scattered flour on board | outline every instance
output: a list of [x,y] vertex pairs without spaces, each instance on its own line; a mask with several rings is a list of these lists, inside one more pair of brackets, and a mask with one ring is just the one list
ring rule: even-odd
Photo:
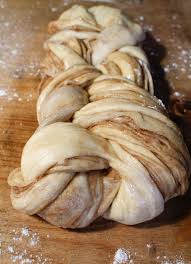
[[162,264],[185,264],[187,263],[182,260],[177,260],[173,261],[169,260],[161,260],[163,261],[159,263]]
[[[181,78],[191,79],[191,50],[189,46],[181,40],[182,26],[180,18],[178,14],[175,13],[165,19],[168,19],[169,34],[168,38],[163,38],[162,34],[159,36],[154,32],[158,30],[156,29],[155,29],[154,25],[147,23],[147,19],[142,15],[137,17],[135,20],[140,24],[141,24],[146,32],[152,32],[152,36],[153,35],[156,42],[162,42],[162,44],[166,49],[168,61],[167,63],[163,65],[164,72],[167,73],[174,73],[174,78],[177,80],[183,79]],[[156,49],[152,49],[148,50],[150,54],[150,55],[154,57],[158,55],[157,52],[157,46]]]
[[[27,89],[22,90],[20,93],[18,84],[14,89],[14,79],[25,78],[29,78],[33,77],[37,75],[43,54],[43,48],[40,43],[44,43],[43,42],[46,37],[46,33],[45,29],[43,34],[39,34],[40,28],[46,25],[42,24],[47,22],[39,22],[38,16],[39,17],[42,9],[37,8],[41,1],[31,1],[31,8],[29,12],[25,12],[19,13],[14,11],[9,5],[10,5],[9,1],[5,0],[0,0],[0,9],[4,9],[0,17],[0,29],[1,33],[0,50],[0,69],[1,75],[10,76],[12,80],[8,83],[4,83],[3,87],[0,87],[0,98],[6,99],[5,106],[7,102],[8,103],[13,104],[16,102],[21,103],[29,102],[34,99],[32,93]],[[39,49],[33,49],[37,44],[37,38],[39,40]],[[1,106],[0,112],[6,107]]]
[[131,256],[129,252],[128,250],[127,252],[127,250],[123,248],[119,248],[115,253],[113,264],[120,264],[131,263],[129,262],[131,259],[130,260]]
[[[145,259],[146,253],[148,257],[148,260],[150,256],[151,257],[150,253],[152,248],[154,247],[155,249],[155,245],[152,243],[147,243],[145,246],[146,250],[144,254],[142,255],[136,252],[134,249],[118,248],[115,253],[114,256],[112,264],[140,264],[140,261]],[[180,255],[169,256],[165,255],[153,255],[152,258],[153,263],[160,264],[189,264],[189,263],[184,261],[184,258]]]
[[[35,99],[33,93],[32,95],[31,90],[26,90],[24,94],[21,95],[21,92],[19,92],[19,87],[15,88],[14,87],[13,85],[5,84],[4,86],[0,86],[0,98],[3,97],[5,98],[3,99],[8,101],[6,102],[29,102]],[[35,92],[37,92],[36,89]]]
[[[53,263],[51,259],[47,257],[42,254],[42,245],[40,236],[38,233],[34,232],[26,226],[21,227],[23,228],[18,229],[14,229],[10,231],[10,236],[11,238],[8,245],[7,246],[6,241],[3,241],[1,233],[0,236],[0,264],[3,259],[4,255],[7,255],[6,259],[10,259],[11,263],[20,264],[51,264]],[[24,250],[22,245],[20,245],[21,241],[25,246]],[[47,234],[46,239],[50,238]],[[31,253],[34,252],[36,253]]]
[[41,52],[40,49],[33,50],[36,44],[36,40],[42,38],[42,43],[46,34],[46,30],[42,35],[37,34],[39,29],[39,19],[36,18],[41,10],[36,8],[37,4],[27,12],[23,12],[18,17],[18,12],[14,12],[13,8],[8,7],[10,5],[9,1],[0,0],[0,8],[4,8],[4,13],[2,12],[0,19],[0,29],[1,33],[0,50],[0,70],[10,74],[14,78],[19,78],[25,74],[29,75],[27,76],[33,75],[37,72],[40,62],[42,50]]

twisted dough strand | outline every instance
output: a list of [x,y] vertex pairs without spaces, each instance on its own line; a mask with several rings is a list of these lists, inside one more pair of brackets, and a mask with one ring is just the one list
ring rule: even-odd
[[182,136],[178,128],[168,117],[164,107],[157,98],[153,96],[153,84],[147,59],[143,51],[136,44],[144,38],[144,34],[140,26],[132,22],[117,9],[105,6],[86,7],[75,5],[60,16],[58,20],[49,23],[49,32],[54,33],[44,44],[47,54],[42,67],[42,80],[40,84],[40,94],[37,104],[37,116],[39,124],[39,128],[29,140],[24,147],[21,160],[21,167],[13,171],[10,175],[8,181],[11,188],[11,199],[14,208],[30,215],[37,214],[52,224],[66,228],[80,228],[88,225],[100,216],[126,224],[136,224],[153,218],[161,213],[164,208],[164,202],[173,197],[185,193],[188,186],[188,177],[190,173],[190,157]]

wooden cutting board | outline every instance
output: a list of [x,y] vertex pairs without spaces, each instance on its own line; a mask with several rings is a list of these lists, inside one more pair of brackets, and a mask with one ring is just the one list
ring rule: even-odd
[[[46,223],[37,217],[30,217],[15,211],[11,206],[9,195],[10,191],[7,182],[7,176],[12,169],[19,166],[22,148],[37,127],[35,105],[38,94],[37,87],[39,80],[37,72],[40,63],[44,55],[43,48],[43,42],[47,37],[46,29],[48,22],[56,18],[63,10],[69,1],[23,0],[0,0],[0,264],[19,263],[30,263],[79,264],[93,263],[98,264],[139,263],[167,263],[186,264],[191,263],[191,205],[189,192],[185,197],[177,198],[167,203],[165,213],[150,222],[133,227],[102,220],[98,221],[87,229],[74,231],[60,229]],[[186,94],[191,88],[191,29],[190,25],[191,5],[191,0],[171,0],[117,1],[112,2],[125,11],[134,19],[140,22],[148,31],[144,46],[151,62],[155,77],[157,94],[166,101],[170,92],[184,91]],[[189,129],[184,132],[189,136]]]

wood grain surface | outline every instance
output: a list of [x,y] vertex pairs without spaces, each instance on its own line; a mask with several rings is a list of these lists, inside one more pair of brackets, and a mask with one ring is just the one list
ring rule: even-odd
[[[22,148],[37,127],[35,105],[38,94],[37,87],[39,80],[37,72],[40,62],[44,55],[43,42],[47,37],[46,31],[48,22],[56,18],[71,1],[58,0],[53,1],[39,0],[0,0],[0,264],[18,263],[20,264],[29,263],[82,264],[88,263],[93,264],[143,263],[147,264],[154,263],[191,264],[191,192],[184,197],[174,199],[167,203],[165,212],[155,220],[136,226],[127,226],[100,219],[87,229],[75,231],[60,229],[50,225],[38,218],[24,215],[14,210],[11,205],[9,196],[10,192],[7,182],[7,176],[12,169],[19,166]],[[151,62],[157,95],[161,98],[173,109],[173,104],[171,98],[179,92],[183,98],[189,102],[190,97],[189,92],[191,88],[191,29],[190,25],[191,5],[191,0],[171,0],[119,1],[115,0],[114,4],[122,9],[134,19],[142,24],[148,30],[147,37],[143,44]],[[190,141],[189,116],[187,108],[176,118],[178,122],[184,118],[181,122],[188,144]]]

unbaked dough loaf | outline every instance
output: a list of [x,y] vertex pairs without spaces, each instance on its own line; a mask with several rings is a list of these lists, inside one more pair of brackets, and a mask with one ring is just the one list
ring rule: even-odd
[[10,174],[8,181],[11,188],[11,199],[14,208],[30,215],[37,214],[50,223],[65,228],[81,228],[88,225],[100,216],[126,224],[133,225],[152,219],[163,211],[165,202],[171,198],[185,193],[188,186],[188,179],[190,172],[190,157],[182,136],[176,125],[170,120],[164,107],[158,99],[153,96],[153,84],[147,59],[143,51],[137,44],[144,38],[144,33],[141,27],[131,21],[118,9],[100,5],[89,8],[78,5],[74,5],[60,16],[58,20],[49,23],[49,32],[54,34],[44,44],[47,54],[42,66],[42,80],[40,84],[40,94],[37,104],[37,115],[39,127],[26,144],[22,153],[21,166]]

